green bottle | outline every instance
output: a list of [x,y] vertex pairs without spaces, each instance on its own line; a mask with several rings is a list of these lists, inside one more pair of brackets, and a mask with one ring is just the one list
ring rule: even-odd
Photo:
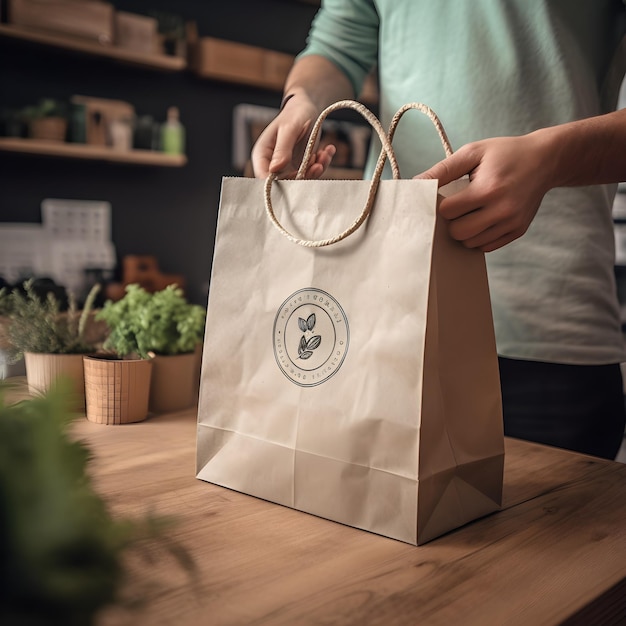
[[161,128],[161,149],[165,154],[180,155],[185,153],[185,130],[179,119],[179,109],[174,106],[168,108],[166,121]]

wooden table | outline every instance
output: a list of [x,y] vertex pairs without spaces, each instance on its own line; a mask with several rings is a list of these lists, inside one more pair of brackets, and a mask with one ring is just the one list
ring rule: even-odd
[[503,510],[418,548],[308,515],[197,480],[195,476],[195,410],[155,416],[142,423],[109,427],[79,420],[75,430],[95,454],[92,469],[96,487],[107,499],[116,514],[135,517],[150,511],[175,517],[179,521],[170,534],[193,555],[198,573],[194,579],[168,555],[157,549],[153,564],[131,559],[129,590],[136,589],[148,600],[145,608],[130,612],[115,607],[105,610],[97,626],[142,625],[158,626],[299,625],[509,625],[578,624],[582,626],[626,624],[626,465],[514,440],[507,440]]

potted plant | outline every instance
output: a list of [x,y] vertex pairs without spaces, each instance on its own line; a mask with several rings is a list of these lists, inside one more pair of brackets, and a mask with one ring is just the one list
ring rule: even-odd
[[143,358],[151,358],[153,363],[149,402],[151,412],[165,412],[179,410],[190,406],[196,398],[197,380],[199,376],[199,350],[204,330],[206,311],[204,307],[187,302],[183,290],[176,285],[170,285],[161,290],[151,293],[135,283],[126,287],[124,297],[115,302],[108,300],[96,318],[104,320],[111,331],[104,346],[127,353],[134,353]]
[[0,314],[4,319],[4,334],[10,361],[14,362],[24,357],[27,381],[30,390],[36,393],[46,391],[61,376],[68,377],[72,381],[75,397],[75,409],[84,410],[85,398],[82,355],[95,351],[97,342],[97,332],[91,332],[92,338],[88,336],[92,320],[93,304],[100,285],[94,285],[87,297],[81,311],[78,310],[75,297],[48,279],[29,279],[18,287],[0,289]]
[[146,593],[136,585],[129,590],[125,564],[130,552],[149,555],[152,561],[163,551],[175,558],[178,564],[192,575],[196,565],[183,546],[167,534],[171,521],[149,515],[141,519],[124,519],[113,517],[102,498],[94,488],[89,471],[91,452],[85,443],[71,438],[71,425],[74,418],[68,409],[66,391],[61,383],[45,395],[10,403],[11,391],[7,382],[0,385],[0,554],[0,570],[3,583],[0,587],[0,623],[8,625],[44,624],[91,625],[102,608],[114,604],[120,607],[145,600],[140,596]]
[[67,110],[66,105],[62,102],[52,98],[41,98],[37,105],[25,107],[22,111],[22,115],[28,126],[29,132],[29,136],[34,139],[59,142],[64,142],[66,137],[68,123],[67,120]]
[[102,346],[102,350],[96,354],[84,356],[83,361],[85,381],[86,413],[88,419],[96,423],[112,425],[132,423],[142,421],[147,418],[152,370],[151,355],[138,344],[138,334],[141,328],[139,321],[143,306],[138,302],[125,301],[125,297],[118,301],[107,300],[102,308],[96,315],[96,320],[104,322],[107,328],[106,338]]

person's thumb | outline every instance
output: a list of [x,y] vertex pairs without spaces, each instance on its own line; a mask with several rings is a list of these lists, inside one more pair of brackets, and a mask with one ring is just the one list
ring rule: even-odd
[[284,169],[292,160],[295,146],[305,137],[309,129],[311,121],[307,120],[300,128],[289,125],[279,127],[276,140],[276,143],[269,166],[269,171],[273,173],[277,173]]
[[464,153],[460,151],[439,162],[427,170],[415,176],[414,179],[434,179],[438,180],[438,186],[442,187],[449,183],[462,177],[471,171],[475,165],[469,161]]
[[291,160],[292,152],[288,149],[277,147],[274,151],[271,159],[269,164],[268,171],[272,173],[279,173],[289,164]]

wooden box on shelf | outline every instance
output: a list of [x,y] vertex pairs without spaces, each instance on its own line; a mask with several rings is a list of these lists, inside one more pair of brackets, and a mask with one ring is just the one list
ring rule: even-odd
[[9,22],[16,25],[39,30],[55,32],[96,41],[102,44],[111,44],[113,39],[114,6],[109,3],[96,0],[9,0],[8,7],[8,16]]
[[158,30],[158,22],[155,18],[122,11],[117,11],[115,15],[115,44],[121,48],[148,54],[158,54],[163,52],[159,49]]
[[89,97],[75,94],[71,99],[72,105],[80,105],[85,107],[86,143],[95,146],[105,146],[112,145],[111,134],[111,126],[117,121],[125,121],[129,123],[135,118],[135,110],[133,105],[125,101],[110,99]]
[[294,59],[292,55],[249,45],[207,37],[202,37],[196,43],[192,52],[192,65],[197,74],[203,77],[218,79],[273,89],[281,90]]

